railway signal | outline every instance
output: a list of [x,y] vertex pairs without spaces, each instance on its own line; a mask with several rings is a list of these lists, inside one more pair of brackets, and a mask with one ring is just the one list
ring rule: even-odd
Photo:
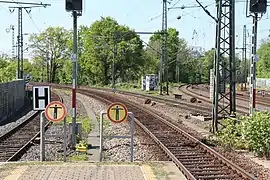
[[71,144],[74,149],[76,145],[76,142],[75,127],[76,125],[76,96],[77,76],[77,69],[78,53],[78,49],[77,40],[78,42],[77,35],[78,37],[77,22],[78,16],[81,16],[83,7],[82,6],[82,0],[66,0],[65,7],[66,11],[68,12],[72,12],[73,20],[73,47],[72,62],[73,66],[72,85],[72,127]]
[[246,16],[248,17],[252,16],[253,17],[252,36],[252,57],[250,65],[250,109],[249,113],[252,114],[256,111],[256,62],[259,60],[257,54],[256,55],[257,47],[257,37],[258,21],[259,19],[258,14],[262,14],[266,12],[267,6],[267,1],[265,0],[250,0],[249,3],[249,15]]
[[66,11],[82,11],[82,0],[66,0]]

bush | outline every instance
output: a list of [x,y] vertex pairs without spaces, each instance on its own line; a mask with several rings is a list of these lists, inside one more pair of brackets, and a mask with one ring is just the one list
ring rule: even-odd
[[223,124],[224,124],[226,128],[223,129],[217,134],[219,138],[219,142],[228,150],[237,149],[246,149],[248,148],[247,143],[245,139],[244,140],[242,134],[243,124],[239,122],[241,122],[234,118],[227,118],[229,119],[225,119]]
[[257,112],[250,117],[246,118],[243,128],[243,138],[247,140],[252,151],[253,150],[257,155],[261,156],[264,156],[269,157],[270,145],[270,113],[268,112]]
[[221,130],[218,134],[219,142],[227,149],[249,149],[253,151],[256,155],[269,157],[270,147],[270,112],[255,112],[252,116],[248,117],[240,117],[240,122],[235,119],[224,119],[225,128]]

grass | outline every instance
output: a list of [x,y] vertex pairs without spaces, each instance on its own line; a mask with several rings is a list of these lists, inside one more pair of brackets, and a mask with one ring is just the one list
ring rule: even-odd
[[[76,122],[78,123],[79,121],[81,124],[81,137],[78,136],[77,139],[77,145],[83,143],[83,144],[87,143],[87,135],[91,132],[93,127],[92,120],[88,117],[78,117]],[[88,160],[88,156],[87,154],[79,152],[67,157],[68,161],[86,161]],[[67,115],[66,122],[67,120],[67,124],[72,123],[72,117],[68,116]],[[63,122],[59,122],[58,124],[63,124]]]
[[[104,117],[103,120],[103,126],[105,130],[106,128],[111,126],[111,124],[107,117]],[[100,118],[98,115],[97,119],[99,126],[100,124]]]
[[73,155],[68,157],[68,161],[87,161],[88,159],[88,155],[83,153],[77,153],[73,154]]
[[[92,130],[93,126],[92,121],[89,117],[77,117],[76,122],[79,123],[79,121],[82,125],[82,133],[85,134],[89,134]],[[71,116],[67,116],[66,119],[67,124],[72,123],[72,118]],[[62,121],[57,123],[55,124],[63,124],[64,122]]]

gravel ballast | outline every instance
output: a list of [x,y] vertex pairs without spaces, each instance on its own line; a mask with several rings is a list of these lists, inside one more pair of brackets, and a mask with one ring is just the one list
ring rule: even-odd
[[[117,95],[121,97],[128,99],[128,100],[141,105],[146,108],[150,109],[154,111],[158,114],[176,123],[181,128],[185,130],[192,135],[198,138],[202,137],[203,136],[193,131],[198,131],[198,127],[208,128],[211,121],[202,122],[202,121],[191,118],[185,119],[185,115],[192,113],[190,111],[170,106],[169,106],[165,104],[156,102],[156,103],[153,107],[149,104],[144,104],[144,103],[147,98],[143,98],[126,95],[120,94]],[[270,178],[270,170],[244,156],[245,155],[240,153],[234,152],[226,152],[221,148],[215,148],[217,151],[233,162],[239,165],[249,172],[255,174],[259,177],[260,180],[269,180]],[[192,126],[192,130],[186,126],[182,126],[184,125],[180,122],[185,122],[183,121],[188,121],[189,123],[195,125],[196,126]],[[183,96],[184,99],[188,99],[191,97],[184,95]]]
[[[139,128],[135,128],[134,135],[135,133],[134,140],[134,161],[151,161],[166,160],[166,156],[159,149],[154,143],[152,139],[150,138],[143,132]],[[117,138],[108,139],[104,138],[104,157],[103,161],[115,161],[113,162],[122,161],[130,161],[130,139],[115,139]],[[129,123],[125,122],[118,124],[112,123],[105,118],[104,127],[104,136],[115,135],[130,135],[129,133],[130,127]],[[77,95],[85,101],[89,101],[92,107],[85,107],[87,108],[91,108],[94,112],[97,117],[99,117],[101,111],[107,111],[108,105],[97,100],[93,98],[80,94]]]
[[13,122],[11,122],[2,126],[0,126],[0,136],[1,136],[5,134],[14,128],[18,126],[24,122],[28,119],[35,114],[35,111],[29,111],[28,113],[17,120]]
[[[56,161],[63,160],[63,144],[64,140],[63,131],[64,133],[63,125],[59,124],[52,124],[49,128],[45,133],[45,160],[48,161]],[[40,149],[39,140],[35,141],[33,146],[31,146],[29,150],[21,157],[20,161],[39,161],[40,159]],[[68,113],[68,116],[71,116],[71,96],[69,92],[67,92],[60,90],[62,91],[57,91],[57,94],[63,98],[63,101],[67,108]],[[83,105],[80,101],[77,100],[77,117],[85,117],[86,115],[86,111]],[[67,151],[67,155],[68,155],[74,152],[73,151],[68,149]],[[69,134],[69,129],[67,123],[67,134]]]

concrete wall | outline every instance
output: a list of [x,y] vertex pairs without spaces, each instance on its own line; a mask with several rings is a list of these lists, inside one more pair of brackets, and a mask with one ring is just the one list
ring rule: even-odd
[[17,81],[13,81],[6,83],[0,83],[0,122],[13,114],[21,108],[24,104],[25,91],[24,86],[24,80],[15,80]]

